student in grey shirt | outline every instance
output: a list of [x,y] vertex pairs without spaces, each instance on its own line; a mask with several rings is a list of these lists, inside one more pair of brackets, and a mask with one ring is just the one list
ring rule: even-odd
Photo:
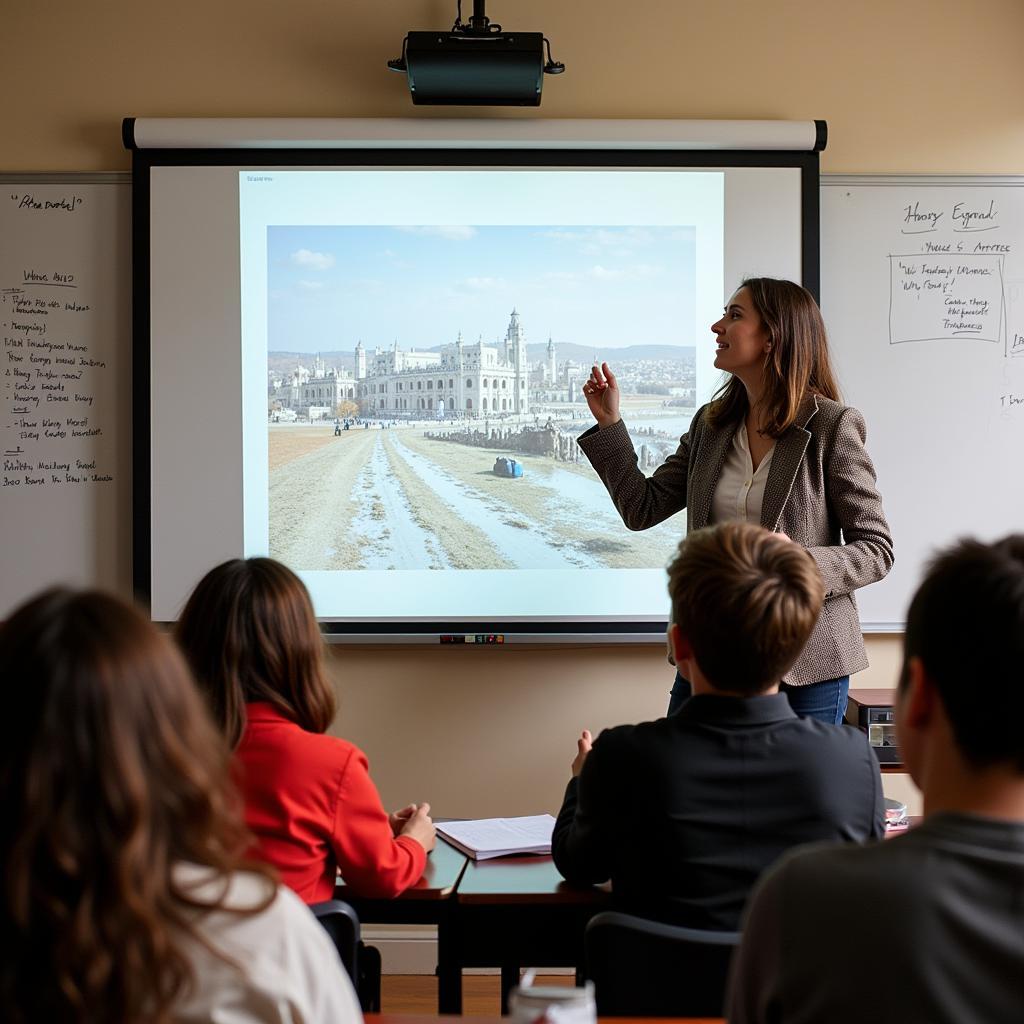
[[906,765],[924,795],[925,823],[902,836],[864,848],[814,847],[789,855],[764,879],[752,898],[733,972],[728,1014],[731,1024],[909,1022],[1024,1021],[1024,555],[1024,534],[989,545],[966,540],[935,560],[909,608],[896,723]]

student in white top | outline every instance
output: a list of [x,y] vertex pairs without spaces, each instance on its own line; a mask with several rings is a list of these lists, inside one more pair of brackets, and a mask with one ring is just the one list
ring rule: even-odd
[[6,838],[0,838],[0,946],[0,1016],[4,1021],[106,1024],[184,1022],[359,1024],[362,1017],[351,985],[325,932],[297,897],[277,885],[269,869],[245,860],[252,839],[242,825],[239,804],[228,778],[228,752],[208,716],[179,653],[139,612],[107,594],[52,589],[19,608],[0,629],[0,660],[6,692],[5,713],[0,720],[0,761]]

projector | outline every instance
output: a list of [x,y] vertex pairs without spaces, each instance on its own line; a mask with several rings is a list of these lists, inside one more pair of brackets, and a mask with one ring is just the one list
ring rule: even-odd
[[[542,32],[504,33],[499,25],[491,24],[484,12],[484,0],[474,0],[474,13],[468,24],[461,21],[461,0],[455,22],[450,32],[412,31],[405,36],[402,57],[388,62],[389,69],[407,74],[412,102],[417,105],[491,105],[540,106],[544,73],[558,74],[564,71],[564,65],[551,59],[550,46]],[[545,43],[548,48],[548,59],[544,59]]]

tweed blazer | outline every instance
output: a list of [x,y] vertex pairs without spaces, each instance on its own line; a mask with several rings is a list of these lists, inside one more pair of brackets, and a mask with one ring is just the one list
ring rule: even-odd
[[[854,590],[884,578],[893,564],[893,543],[877,489],[875,470],[865,448],[866,428],[858,410],[813,394],[802,403],[796,422],[777,439],[764,492],[761,525],[772,531],[780,531],[808,549],[817,564],[825,584],[826,596],[822,612],[804,649],[784,681],[792,685],[803,685],[852,674],[868,666]],[[625,525],[632,530],[648,529],[686,508],[688,533],[709,525],[712,498],[737,425],[716,429],[707,422],[707,405],[698,410],[677,450],[648,478],[641,470],[624,422],[604,428],[593,427],[578,438],[580,446],[603,481]]]

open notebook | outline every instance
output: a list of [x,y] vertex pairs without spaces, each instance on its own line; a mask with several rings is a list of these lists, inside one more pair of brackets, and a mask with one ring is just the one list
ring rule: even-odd
[[479,860],[512,855],[535,854],[550,854],[552,833],[556,819],[549,814],[531,816],[442,822],[436,824],[437,831],[451,844],[474,859]]

